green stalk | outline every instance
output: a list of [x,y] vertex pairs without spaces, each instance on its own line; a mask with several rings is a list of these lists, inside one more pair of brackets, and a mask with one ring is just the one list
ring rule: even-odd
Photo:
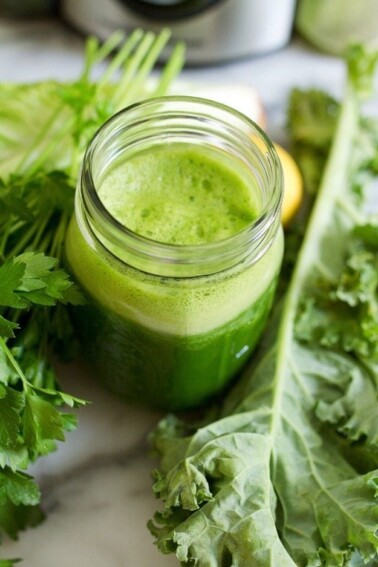
[[38,252],[41,252],[45,254],[49,254],[49,252],[51,244],[52,236],[51,237],[51,232],[48,232],[42,236],[44,237],[39,241],[38,246]]
[[185,45],[181,43],[176,44],[171,56],[165,66],[163,71],[160,76],[158,83],[154,91],[153,96],[157,97],[165,95],[168,91],[170,85],[182,69],[184,63],[185,55]]
[[[119,109],[121,93],[127,93],[127,101],[122,101],[122,105],[131,103],[132,97],[130,94],[135,77],[154,40],[155,35],[151,32],[147,32],[143,37],[135,51],[129,59],[125,62],[125,66],[117,89],[112,98],[116,108]],[[118,104],[116,103],[118,98]]]
[[330,152],[322,178],[317,198],[312,212],[287,293],[284,302],[277,342],[279,347],[275,377],[275,382],[272,418],[272,430],[273,436],[277,430],[279,419],[282,414],[281,410],[283,398],[285,377],[288,357],[290,355],[294,333],[295,319],[304,285],[314,268],[314,258],[318,258],[322,244],[322,240],[332,220],[332,216],[338,200],[347,186],[348,182],[348,175],[355,136],[358,130],[360,102],[358,83],[353,81],[350,72],[347,81],[346,90],[336,130]]
[[[121,81],[113,97],[115,108],[119,109],[123,106],[125,106],[137,95],[142,83],[150,73],[157,61],[161,53],[168,41],[170,36],[169,30],[164,30],[155,38],[154,34],[147,34],[144,41],[141,44],[140,50],[135,53],[135,59],[129,67],[132,74],[126,73],[124,81]],[[132,82],[130,81],[133,74]]]
[[20,221],[16,222],[11,217],[5,226],[1,227],[2,237],[0,247],[0,259],[4,260],[11,255],[6,252],[7,245],[10,237],[21,228],[24,226],[24,221]]
[[55,150],[61,143],[62,139],[72,128],[75,122],[75,117],[73,116],[66,120],[58,132],[55,133],[49,144],[38,156],[36,160],[32,163],[27,171],[27,175],[31,176],[37,172],[42,166],[54,149]]
[[23,385],[23,388],[26,393],[29,388],[29,383],[22,370],[6,343],[5,339],[0,336],[0,347],[3,351],[8,359],[11,365],[14,369],[21,380]]
[[[28,161],[35,152],[38,147],[45,139],[49,137],[49,133],[67,106],[63,104],[56,109],[38,132],[30,149],[22,158],[15,169],[15,174],[21,174],[25,168],[27,176],[32,176],[44,163],[49,156],[59,145],[62,139],[72,128],[75,121],[75,117],[65,121],[61,128],[55,133],[48,146],[43,149],[39,154],[37,159],[28,166]],[[85,64],[81,80],[87,80],[95,64],[99,63],[107,57],[120,43],[124,37],[124,33],[120,32],[114,34],[99,48],[97,39],[92,37],[87,40],[86,47]],[[123,63],[123,59],[116,64],[112,63],[104,74],[106,80]],[[137,33],[130,46],[131,50],[135,40],[140,34]]]
[[90,74],[96,64],[98,64],[107,58],[125,39],[125,34],[121,31],[114,32],[101,46],[98,39],[92,36],[87,40],[86,47],[84,68],[81,76],[81,80],[89,80]]
[[136,29],[129,37],[122,47],[112,60],[108,66],[106,70],[98,81],[98,89],[100,89],[107,85],[111,79],[115,74],[124,64],[128,59],[133,50],[143,37],[143,30]]
[[290,292],[297,303],[300,290],[311,266],[313,258],[318,256],[317,252],[321,246],[321,240],[325,233],[326,228],[331,219],[335,205],[348,183],[348,174],[350,170],[350,157],[352,153],[355,135],[357,133],[359,117],[359,98],[353,86],[348,82],[339,120],[330,152],[321,181],[317,198],[308,225],[293,278],[293,288]]
[[23,251],[29,246],[30,242],[34,237],[37,230],[37,226],[33,223],[30,227],[17,242],[17,244],[5,255],[9,258],[13,257],[17,255]]
[[49,254],[54,257],[61,261],[62,257],[62,252],[64,244],[65,237],[70,219],[67,214],[63,214],[60,219],[57,227],[54,231],[51,245],[49,249]]
[[[25,153],[15,169],[15,174],[21,174],[26,167],[27,163],[31,156],[35,153],[36,149],[48,136],[48,134],[54,124],[62,113],[64,108],[65,107],[59,107],[53,112],[42,128],[38,132],[29,151]],[[27,171],[28,175],[30,172],[28,169]]]
[[31,248],[35,250],[39,250],[40,242],[48,224],[49,224],[51,216],[52,215],[46,215],[45,217],[39,225],[33,241],[31,245]]
[[[112,98],[115,111],[133,102],[141,86],[152,70],[169,39],[171,33],[167,30],[163,30],[157,37],[151,32],[144,33],[141,29],[137,29],[131,34],[107,67],[101,77],[97,82],[94,98],[91,104],[94,109],[96,102],[96,95],[109,84],[113,76],[124,66],[120,79],[116,84]],[[35,138],[30,150],[23,155],[16,168],[16,173],[31,176],[44,165],[46,161],[52,153],[60,145],[62,138],[72,131],[78,116],[69,117],[51,137],[47,146],[41,148],[36,159],[31,161],[33,155],[38,147],[43,145],[44,140],[50,138],[50,133],[67,106],[62,101],[62,106],[56,109],[38,132]],[[91,72],[96,64],[100,63],[115,49],[119,47],[125,35],[121,32],[113,35],[100,47],[97,38],[89,38],[86,44],[85,64],[80,80],[88,83]],[[182,67],[184,52],[183,45],[177,45],[163,72],[153,95],[158,96],[166,93],[169,85]],[[75,148],[72,158],[71,172],[74,178],[77,172],[78,163],[81,158],[81,148]],[[87,105],[84,111],[89,112],[91,106]]]

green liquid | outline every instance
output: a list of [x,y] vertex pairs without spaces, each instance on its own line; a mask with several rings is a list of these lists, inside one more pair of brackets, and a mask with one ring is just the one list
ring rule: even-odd
[[177,245],[192,245],[203,244],[228,238],[245,228],[255,220],[258,215],[256,198],[243,175],[234,171],[227,162],[227,158],[223,156],[223,163],[210,152],[176,143],[174,146],[164,146],[138,154],[112,170],[101,183],[98,193],[105,206],[119,222],[136,233],[156,241]]
[[[264,256],[251,267],[238,271],[223,272],[209,277],[165,278],[138,271],[114,258],[111,254],[94,251],[95,244],[86,242],[73,219],[67,237],[67,259],[74,275],[88,293],[89,304],[76,310],[76,317],[83,344],[83,351],[106,386],[126,399],[147,405],[172,410],[191,408],[205,403],[224,388],[245,364],[263,329],[273,300],[275,284],[282,254],[282,233],[278,236]],[[154,148],[116,166],[99,184],[99,196],[113,216],[133,231],[149,238],[172,244],[201,244],[229,237],[249,225],[258,214],[258,195],[242,167],[237,168],[221,155],[190,146],[176,145]]]

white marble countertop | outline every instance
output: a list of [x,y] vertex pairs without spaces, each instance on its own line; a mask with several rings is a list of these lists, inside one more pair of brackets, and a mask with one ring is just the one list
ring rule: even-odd
[[[129,407],[103,391],[76,365],[61,369],[62,384],[66,390],[90,400],[91,404],[80,411],[79,428],[69,435],[57,452],[39,461],[32,472],[37,477],[43,493],[43,506],[47,513],[47,520],[38,527],[22,533],[17,542],[5,541],[0,548],[0,557],[22,557],[25,567],[172,567],[179,564],[175,557],[162,555],[156,550],[145,524],[159,505],[152,495],[150,472],[154,465],[148,454],[147,435],[159,418],[157,414]],[[267,131],[275,141],[284,140],[285,106],[288,92],[294,86],[317,86],[339,95],[343,89],[344,67],[340,59],[317,52],[296,38],[285,49],[266,55],[235,62],[220,66],[186,69],[182,76],[189,81],[243,83],[257,87],[266,108],[268,121]],[[57,22],[11,22],[0,19],[0,81],[22,82],[54,78],[60,80],[69,80],[77,76],[81,68],[84,39]]]

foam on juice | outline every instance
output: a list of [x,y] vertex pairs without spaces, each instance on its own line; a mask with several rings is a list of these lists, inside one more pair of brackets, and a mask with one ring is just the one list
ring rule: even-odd
[[258,216],[256,194],[252,191],[241,169],[231,168],[225,156],[216,152],[175,143],[155,148],[137,154],[118,164],[108,173],[98,188],[98,194],[104,205],[113,216],[126,227],[138,234],[157,241],[178,245],[197,245],[225,239],[237,233],[250,224]]
[[[183,144],[167,144],[136,155],[116,165],[101,182],[98,190],[99,196],[110,213],[127,228],[145,237],[175,245],[196,245],[224,239],[246,228],[259,215],[260,197],[251,175],[241,167],[229,162],[224,151],[216,152]],[[193,335],[205,333],[224,325],[244,311],[264,293],[276,276],[282,253],[283,239],[278,237],[266,254],[252,267],[228,278],[224,272],[213,276],[204,286],[204,277],[188,278],[177,282],[172,278],[162,278],[157,284],[156,277],[141,273],[116,259],[110,254],[104,259],[97,255],[94,241],[89,247],[73,220],[68,233],[67,252],[77,277],[102,304],[118,314],[132,319],[152,329],[178,335]]]

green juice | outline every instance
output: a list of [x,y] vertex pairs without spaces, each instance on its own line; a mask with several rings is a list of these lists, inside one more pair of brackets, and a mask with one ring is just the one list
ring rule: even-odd
[[[193,277],[164,277],[134,267],[101,247],[94,237],[84,236],[74,218],[68,232],[66,252],[69,267],[88,295],[88,304],[75,310],[75,315],[85,355],[92,362],[97,374],[107,387],[128,400],[150,406],[173,410],[187,409],[204,404],[223,389],[245,364],[263,329],[272,303],[283,248],[281,231],[261,258],[251,265]],[[243,168],[229,162],[224,153],[189,144],[175,143],[150,148],[115,163],[98,184],[98,195],[107,210],[117,222],[144,238],[176,246],[198,246],[227,239],[248,227],[261,214],[258,192]]]

